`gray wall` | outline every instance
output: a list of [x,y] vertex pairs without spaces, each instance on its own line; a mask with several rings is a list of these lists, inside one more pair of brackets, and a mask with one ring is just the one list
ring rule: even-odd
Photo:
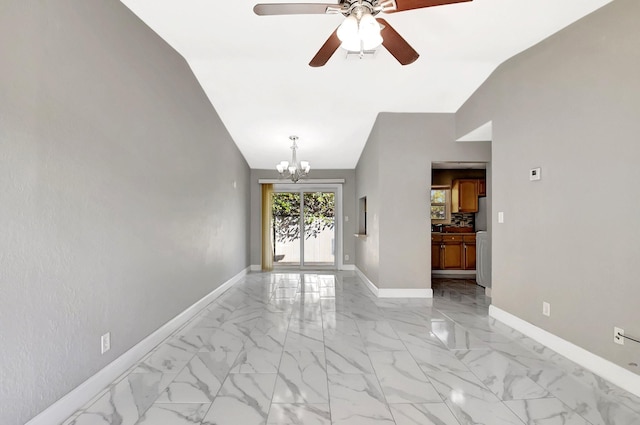
[[[454,114],[380,113],[356,169],[358,184],[356,196],[373,196],[373,221],[377,221],[366,239],[359,240],[357,265],[378,288],[431,288],[431,251],[429,211],[432,162],[455,161],[467,161],[488,162],[491,158],[490,142],[473,142],[463,143],[454,141],[455,123]],[[364,182],[360,180],[377,180],[377,184]],[[377,270],[377,276],[369,270]]]
[[[640,206],[637,185],[640,180],[638,133],[638,114],[640,110],[640,28],[637,23],[640,7],[638,0],[617,0],[503,64],[457,113],[459,135],[488,119],[493,120],[493,301],[496,306],[624,367],[638,360],[638,344],[614,345],[613,326],[623,327],[627,334],[640,336],[639,310],[640,288],[637,279],[637,263],[640,256],[640,221],[636,219]],[[528,169],[542,166],[542,181],[528,182]],[[551,318],[541,315],[543,300],[551,303]],[[505,211],[505,224],[497,224],[496,211]]]
[[[7,425],[23,424],[189,306],[248,265],[249,169],[184,60],[118,1],[3,1],[0,7],[0,209],[0,350],[0,423]],[[112,350],[100,356],[100,335],[111,330]]]
[[[356,255],[355,248],[355,243],[353,234],[357,232],[357,215],[355,197],[356,184],[355,181],[355,170],[328,169],[322,170],[318,170],[312,169],[307,179],[344,179],[343,190],[343,264],[354,264]],[[279,179],[280,177],[274,166],[274,170],[252,169],[250,182],[251,192],[251,204],[250,233],[251,237],[250,250],[251,265],[261,265],[261,187],[257,180],[262,179]],[[344,216],[349,216],[349,222],[344,222]],[[344,254],[349,254],[349,260],[344,260]],[[282,180],[283,184],[292,181]]]
[[367,216],[366,221],[366,237],[360,237],[355,241],[356,255],[356,267],[366,275],[370,281],[377,284],[379,280],[379,268],[380,264],[379,251],[379,243],[380,231],[379,226],[380,204],[380,159],[379,149],[381,142],[379,133],[380,125],[377,118],[356,166],[356,203],[361,197],[366,197]]

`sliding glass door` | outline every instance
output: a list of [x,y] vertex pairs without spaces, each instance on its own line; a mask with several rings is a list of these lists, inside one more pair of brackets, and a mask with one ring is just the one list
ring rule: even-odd
[[294,192],[274,192],[272,196],[272,239],[274,254],[273,258],[274,266],[301,266],[300,222],[301,218],[300,211],[301,194]]
[[303,251],[304,265],[309,266],[334,266],[336,258],[335,251],[336,234],[335,217],[335,192],[312,192],[314,193],[303,193],[303,224],[304,228]]
[[336,267],[337,250],[336,241],[337,228],[336,217],[336,191],[321,191],[305,189],[299,189],[295,191],[283,189],[275,189],[272,197],[272,239],[274,254],[274,267],[311,267],[315,268]]

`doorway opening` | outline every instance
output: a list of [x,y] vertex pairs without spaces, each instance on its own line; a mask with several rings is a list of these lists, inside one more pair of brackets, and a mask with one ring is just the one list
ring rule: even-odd
[[490,252],[488,243],[489,237],[490,199],[487,195],[487,188],[490,184],[489,163],[479,162],[434,162],[432,165],[431,194],[430,198],[432,282],[438,282],[441,286],[459,279],[459,283],[465,282],[478,285],[482,287],[490,287]]

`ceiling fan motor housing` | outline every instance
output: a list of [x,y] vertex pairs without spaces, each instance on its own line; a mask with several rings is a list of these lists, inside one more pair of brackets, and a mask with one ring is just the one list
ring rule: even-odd
[[396,8],[395,0],[344,0],[341,12],[343,15],[347,17],[353,14],[359,19],[362,15],[362,14],[367,12],[374,16],[383,11],[390,10],[395,10]]

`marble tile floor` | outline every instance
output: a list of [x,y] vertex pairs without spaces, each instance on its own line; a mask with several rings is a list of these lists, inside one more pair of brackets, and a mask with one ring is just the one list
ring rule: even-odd
[[263,424],[348,425],[479,425],[640,425],[640,400],[512,329],[488,317],[489,298],[472,281],[433,279],[434,299],[376,299],[354,272],[252,273],[228,290],[62,425],[258,425]]

